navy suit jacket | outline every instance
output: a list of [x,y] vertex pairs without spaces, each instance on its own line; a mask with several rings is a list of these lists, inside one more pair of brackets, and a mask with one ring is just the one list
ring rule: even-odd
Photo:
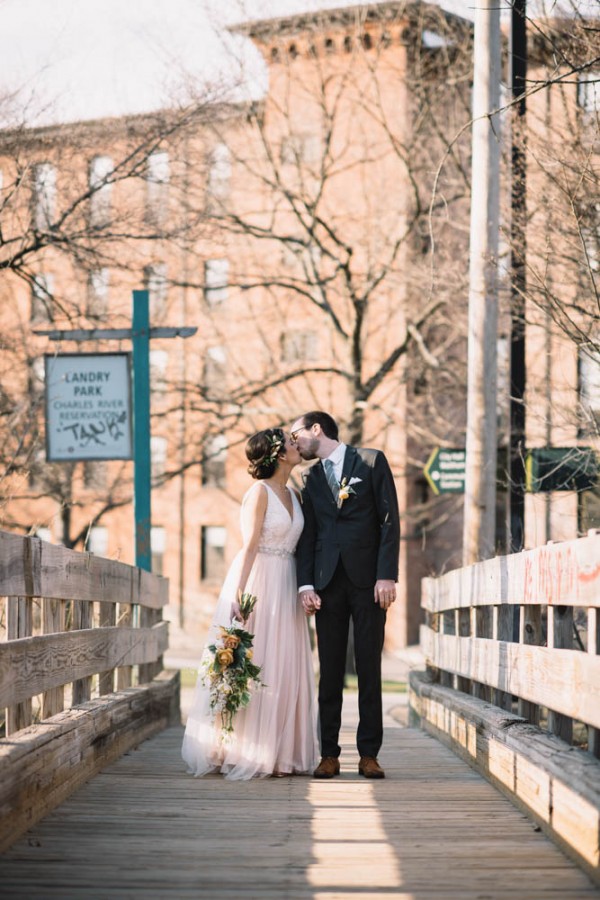
[[306,475],[302,496],[305,524],[297,549],[298,585],[313,584],[317,591],[327,586],[333,576],[340,559],[350,580],[357,587],[372,587],[379,578],[397,581],[400,534],[398,503],[394,481],[387,459],[381,451],[347,446],[341,479],[360,478],[352,487],[354,492],[338,508],[327,482],[321,462],[312,466]]

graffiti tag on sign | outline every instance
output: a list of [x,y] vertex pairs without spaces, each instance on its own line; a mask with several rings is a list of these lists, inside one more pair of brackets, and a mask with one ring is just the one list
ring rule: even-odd
[[48,460],[130,459],[132,455],[131,434],[131,410],[129,353],[113,354],[64,354],[45,357],[46,401],[46,439]]

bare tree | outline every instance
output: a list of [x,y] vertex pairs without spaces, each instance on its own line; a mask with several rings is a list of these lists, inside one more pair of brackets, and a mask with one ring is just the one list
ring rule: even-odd
[[[59,324],[62,328],[125,325],[130,321],[131,287],[147,286],[152,294],[153,324],[159,324],[181,305],[176,297],[169,298],[169,282],[161,259],[180,257],[181,248],[209,233],[203,207],[193,209],[181,202],[192,160],[184,153],[191,136],[206,127],[206,121],[219,107],[210,96],[192,106],[150,116],[99,123],[79,123],[40,129],[18,128],[4,132],[0,157],[0,269],[2,273],[2,311],[0,415],[0,479],[4,488],[3,519],[5,527],[28,529],[45,525],[36,512],[38,501],[51,496],[61,511],[63,542],[70,547],[81,543],[106,513],[132,502],[132,482],[129,468],[121,464],[86,463],[76,464],[46,462],[43,429],[44,381],[43,352],[49,350],[45,340],[32,337],[32,330]],[[166,403],[162,395],[157,397],[155,422],[167,419],[164,430],[171,431],[183,405],[180,394]],[[155,478],[157,486],[191,464],[190,456],[164,468]],[[179,370],[169,376],[170,387],[177,392],[183,380]],[[107,344],[92,343],[84,349],[107,350]],[[73,512],[86,510],[75,522]]]
[[[269,63],[271,84],[267,99],[250,107],[241,133],[229,122],[213,125],[216,144],[226,147],[243,191],[211,198],[210,221],[222,235],[223,254],[232,253],[230,287],[244,292],[246,314],[239,327],[246,335],[247,355],[230,366],[229,399],[247,410],[262,407],[289,410],[310,402],[329,402],[346,425],[349,439],[357,443],[396,420],[404,392],[418,395],[423,417],[409,424],[417,444],[459,433],[462,425],[448,396],[449,384],[459,391],[465,323],[456,306],[464,310],[464,270],[451,261],[466,258],[469,156],[468,141],[458,141],[448,156],[433,205],[429,202],[436,166],[449,138],[469,115],[471,30],[466,23],[434,9],[409,4],[370,10],[365,20],[356,20],[356,11],[338,16],[250,24],[242,30],[258,43]],[[432,240],[436,242],[436,269],[431,268]],[[213,310],[216,329],[222,312]],[[366,411],[372,419],[365,431]]]
[[530,65],[527,139],[528,143],[529,217],[534,249],[527,259],[528,299],[550,316],[559,328],[577,344],[590,343],[599,350],[597,324],[600,312],[597,274],[600,245],[600,215],[596,200],[600,193],[599,143],[600,137],[600,20],[587,17],[579,5],[572,2],[569,17],[536,19],[529,22]]

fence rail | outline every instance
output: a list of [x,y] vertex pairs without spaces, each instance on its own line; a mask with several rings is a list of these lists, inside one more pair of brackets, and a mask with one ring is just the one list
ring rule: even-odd
[[163,668],[161,658],[168,645],[167,623],[162,621],[162,609],[168,601],[168,581],[159,577],[122,563],[52,545],[36,538],[0,532],[0,595],[6,598],[6,640],[0,644],[0,708],[7,708],[5,734],[11,734],[33,723],[32,698],[41,694],[40,717],[46,719],[65,709],[65,686],[71,686],[71,706],[90,700],[92,693],[92,676],[99,675],[97,693],[101,696],[133,684],[133,666],[138,665],[137,683],[148,681]]
[[12,842],[28,824],[45,814],[90,776],[149,735],[179,720],[179,678],[163,672],[162,656],[168,646],[168,623],[161,619],[168,600],[168,580],[129,565],[56,546],[34,538],[0,531],[0,598],[5,597],[5,613],[0,622],[0,709],[5,708],[4,739],[0,740],[0,764],[4,774],[0,790],[0,848]]
[[593,532],[585,538],[495,558],[424,581],[422,604],[429,618],[421,633],[421,643],[430,665],[442,671],[441,682],[487,700],[511,711],[514,697],[518,698],[518,714],[537,725],[540,721],[540,707],[547,710],[548,730],[569,742],[573,740],[573,722],[585,725],[587,749],[600,758],[600,631],[597,618],[600,605],[600,534]]
[[591,531],[587,537],[489,560],[422,581],[422,603],[427,619],[421,630],[421,642],[429,674],[411,676],[411,703],[413,720],[451,746],[523,808],[600,882],[600,535]]

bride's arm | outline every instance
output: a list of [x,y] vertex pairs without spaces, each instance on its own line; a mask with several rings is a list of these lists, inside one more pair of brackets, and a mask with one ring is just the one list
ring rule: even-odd
[[257,553],[261,531],[267,508],[267,489],[262,485],[252,490],[247,498],[245,514],[247,514],[249,523],[248,536],[243,545],[241,553],[241,566],[240,575],[236,591],[236,600],[232,603],[231,612],[231,618],[242,619],[239,606],[238,599],[244,590]]

